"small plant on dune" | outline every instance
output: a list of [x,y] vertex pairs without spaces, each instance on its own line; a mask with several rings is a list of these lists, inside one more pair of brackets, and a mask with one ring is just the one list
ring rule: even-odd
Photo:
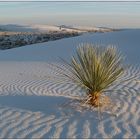
[[98,45],[88,44],[82,44],[77,48],[76,55],[71,57],[71,62],[69,63],[63,60],[63,67],[59,68],[64,71],[59,72],[61,73],[61,77],[63,81],[72,82],[78,86],[85,89],[87,98],[83,102],[91,106],[96,107],[103,106],[104,104],[110,98],[106,98],[106,96],[102,96],[105,90],[111,86],[123,73],[125,68],[124,69],[123,62],[123,58],[121,54],[115,47],[111,46],[106,47],[102,47]]

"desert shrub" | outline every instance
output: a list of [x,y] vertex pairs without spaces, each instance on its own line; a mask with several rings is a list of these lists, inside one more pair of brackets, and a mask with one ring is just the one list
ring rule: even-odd
[[18,39],[15,41],[15,45],[20,46],[27,44],[25,43],[27,42],[23,39]]
[[61,78],[63,81],[68,83],[71,82],[82,88],[86,91],[86,97],[84,101],[87,104],[96,107],[102,106],[106,102],[109,100],[106,96],[101,96],[103,95],[105,90],[109,88],[114,82],[118,80],[119,76],[120,78],[124,72],[125,68],[123,64],[124,59],[123,58],[122,54],[118,51],[116,47],[112,46],[103,47],[99,45],[95,45],[86,43],[87,44],[82,44],[77,48],[76,55],[72,57],[70,62],[65,62],[67,61],[63,60],[63,67],[58,67],[60,71],[57,71],[61,74]]
[[0,42],[3,41],[4,41],[4,37],[0,37]]

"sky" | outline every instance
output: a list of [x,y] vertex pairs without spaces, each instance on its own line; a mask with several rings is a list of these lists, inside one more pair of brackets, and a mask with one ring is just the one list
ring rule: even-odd
[[114,27],[121,27],[130,28],[128,27],[135,28],[140,28],[140,2],[0,2],[0,24],[38,24],[59,25],[79,25],[83,26]]

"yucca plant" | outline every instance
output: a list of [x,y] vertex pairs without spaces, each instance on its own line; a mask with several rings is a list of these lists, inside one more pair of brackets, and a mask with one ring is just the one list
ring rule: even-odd
[[61,67],[61,77],[62,79],[67,81],[71,81],[78,86],[85,89],[86,91],[87,99],[86,97],[85,103],[86,103],[92,106],[97,107],[101,106],[104,104],[103,99],[101,97],[105,90],[111,86],[123,73],[125,68],[124,69],[123,62],[123,58],[120,52],[113,46],[101,47],[103,46],[90,44],[86,43],[88,44],[82,44],[77,48],[76,55],[71,57],[71,62],[69,63],[63,60],[63,68]]

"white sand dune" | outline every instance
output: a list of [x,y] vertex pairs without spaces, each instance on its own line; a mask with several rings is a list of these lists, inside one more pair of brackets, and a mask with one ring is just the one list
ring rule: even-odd
[[140,38],[139,40],[140,33],[140,29],[129,29],[131,30],[126,30],[113,32],[103,33],[86,33],[80,36],[62,39],[55,41],[50,41],[46,43],[41,43],[30,45],[25,46],[20,48],[14,48],[10,50],[0,51],[0,60],[3,61],[43,61],[54,62],[58,61],[59,57],[63,58],[67,60],[72,56],[75,51],[76,47],[79,43],[83,43],[87,42],[97,44],[109,45],[109,44],[118,46],[118,47],[126,57],[126,61],[130,64],[139,64],[140,60],[139,54],[140,50],[139,43],[140,45]]
[[39,24],[33,25],[19,25],[13,24],[9,24],[7,25],[0,25],[0,29],[5,31],[20,32],[51,32],[55,31],[60,32],[64,31],[71,32],[79,32],[79,33],[91,31],[104,31],[102,32],[111,31],[113,30],[105,28],[92,27],[88,26],[90,27],[86,26],[88,27],[80,26],[76,26],[72,27],[74,26],[71,27],[63,25],[58,26],[54,25],[48,25],[44,24],[44,25]]
[[[67,57],[62,57],[67,59],[73,53],[74,47],[73,47],[85,37],[85,41],[92,40],[94,37],[99,39],[105,37],[111,36],[109,32],[104,34],[99,34],[95,35],[89,34],[78,37],[60,40],[52,42],[44,43],[17,48],[10,50],[0,51],[0,122],[0,138],[140,138],[140,92],[140,85],[139,81],[130,81],[121,84],[117,83],[110,88],[122,89],[128,92],[109,93],[109,94],[114,104],[112,111],[101,112],[101,119],[99,119],[98,112],[97,110],[92,111],[81,108],[75,99],[75,103],[70,101],[82,96],[83,92],[73,84],[69,85],[65,84],[59,84],[52,80],[52,76],[58,76],[57,72],[53,69],[51,64],[57,62],[56,56],[58,57],[62,53],[62,56],[66,56],[63,54],[64,50],[68,55]],[[126,79],[137,75],[140,79],[140,69],[134,65],[126,71],[122,79]],[[117,34],[129,36],[128,31],[121,31],[116,33],[112,33],[112,36]],[[131,56],[127,62],[134,62],[135,57]],[[122,46],[133,40],[130,38],[129,40],[125,40],[122,44]],[[132,31],[133,35],[131,36],[137,36],[137,32]],[[132,53],[126,50],[126,55]],[[140,53],[136,52],[137,59],[139,59],[138,54]],[[115,43],[118,38],[114,37]],[[130,43],[136,45],[134,41]],[[70,44],[67,42],[73,42]],[[56,50],[56,52],[52,52]]]
[[45,31],[43,32],[47,31],[45,32],[52,31],[60,31],[59,27],[55,26],[47,25],[21,25],[10,24],[6,25],[0,25],[0,29],[7,31],[5,30],[9,31],[18,32],[38,32],[41,31],[39,32]]

